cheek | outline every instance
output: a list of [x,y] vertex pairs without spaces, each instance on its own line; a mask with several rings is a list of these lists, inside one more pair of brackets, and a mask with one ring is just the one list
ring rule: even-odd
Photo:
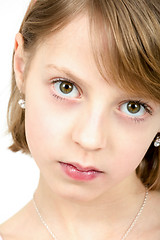
[[36,111],[30,111],[30,109],[26,109],[25,125],[26,137],[29,149],[30,149],[31,154],[34,159],[39,159],[41,155],[42,156],[47,153],[47,149],[46,146],[48,145],[47,142],[48,141],[49,141],[48,137],[49,127],[45,124],[45,120],[43,115],[38,113],[36,109]]
[[135,171],[138,166],[144,157],[151,143],[151,138],[146,139],[145,136],[144,137],[142,133],[141,136],[138,137],[135,140],[133,136],[124,140],[123,139],[118,143],[117,144],[114,150],[114,152],[112,156],[113,162],[113,164],[110,169],[113,174],[113,178],[117,178],[117,175],[120,179],[126,177]]
[[32,101],[32,103],[26,102],[25,125],[26,135],[27,142],[33,158],[38,159],[43,156],[48,154],[51,144],[54,152],[55,141],[55,137],[59,134],[57,132],[57,128],[54,127],[57,121],[56,113],[55,113],[53,118],[51,112],[49,115],[48,109],[44,106],[41,103],[37,104]]
[[26,99],[25,127],[26,129],[26,137],[31,154],[36,161],[51,161],[55,158],[59,157],[58,154],[62,153],[62,149],[67,148],[68,141],[71,127],[72,127],[72,116],[64,113],[60,111],[58,106],[55,104],[49,104],[47,101],[37,102],[33,98],[32,101]]

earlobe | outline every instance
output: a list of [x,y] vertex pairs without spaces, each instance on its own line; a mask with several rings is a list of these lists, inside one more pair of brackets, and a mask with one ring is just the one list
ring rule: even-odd
[[17,33],[15,39],[15,46],[14,63],[14,68],[16,83],[18,88],[21,92],[25,91],[23,90],[24,78],[24,68],[25,64],[24,57],[24,50],[23,45],[24,47],[24,42],[23,37],[21,33]]

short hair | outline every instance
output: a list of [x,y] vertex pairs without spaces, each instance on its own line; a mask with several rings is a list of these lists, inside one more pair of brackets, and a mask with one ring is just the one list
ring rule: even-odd
[[[36,1],[31,1],[22,23],[19,31],[22,35],[24,40],[24,49],[28,54],[28,60],[25,69],[25,75],[26,77],[32,58],[33,58],[37,48],[45,38],[54,33],[61,30],[79,14],[88,14],[90,26],[90,35],[93,52],[97,66],[103,78],[109,81],[106,77],[106,72],[110,77],[111,81],[115,83],[119,87],[127,92],[149,98],[160,104],[160,1],[158,0],[74,0],[38,0]],[[30,153],[25,136],[25,113],[17,104],[19,97],[19,91],[16,85],[14,69],[12,65],[12,85],[11,94],[8,107],[8,130],[12,134],[13,142],[9,149],[15,152],[20,150],[26,153]],[[148,186],[152,190],[160,190],[160,149],[154,147],[153,142],[152,143],[140,164],[136,170],[137,175],[141,180],[143,184]]]

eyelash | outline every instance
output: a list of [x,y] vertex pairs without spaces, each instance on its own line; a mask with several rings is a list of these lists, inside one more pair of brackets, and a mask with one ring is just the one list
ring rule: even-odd
[[[125,101],[120,103],[119,107],[119,109],[121,105],[126,103],[133,102],[135,104],[137,104],[143,107],[146,112],[147,113],[151,115],[153,114],[152,108],[149,106],[147,102],[143,102],[142,100],[138,100],[128,99],[129,100],[125,100]],[[135,123],[139,123],[145,120],[145,118],[141,117],[137,117],[127,116],[128,119],[129,117],[129,119],[134,121]]]
[[[121,105],[129,102],[132,102],[139,105],[143,107],[146,112],[147,113],[151,115],[152,115],[152,109],[148,104],[148,103],[141,101],[143,100],[137,100],[129,99],[124,101],[119,104],[119,109]],[[79,92],[80,92],[79,89],[74,82],[66,78],[55,78],[55,80],[52,80],[51,83],[54,84],[58,82],[64,83],[62,82],[68,82],[74,85]],[[128,119],[135,121],[133,122],[139,123],[145,120],[145,119],[141,117],[137,117],[127,116],[127,118],[130,118]],[[64,97],[58,95],[54,93],[52,95],[57,99],[61,101],[70,101],[69,97],[68,99]]]
[[[53,80],[52,79],[51,84],[54,84],[58,82],[64,83],[62,82],[67,82],[71,84],[76,87],[76,88],[80,93],[79,89],[74,82],[66,78],[55,78],[55,80]],[[61,101],[70,101],[70,98],[66,98],[58,95],[54,93],[53,92],[53,96],[57,99]]]

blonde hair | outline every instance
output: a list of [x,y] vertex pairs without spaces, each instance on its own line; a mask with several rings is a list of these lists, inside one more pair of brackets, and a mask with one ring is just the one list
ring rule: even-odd
[[[134,94],[146,97],[160,103],[160,1],[158,0],[75,0],[38,0],[36,1],[31,1],[19,31],[22,35],[24,39],[24,49],[28,54],[28,60],[25,69],[25,76],[26,76],[32,59],[37,48],[46,37],[60,30],[64,27],[79,14],[84,13],[88,14],[90,22],[90,33],[94,56],[100,72],[104,78],[109,74],[110,78],[122,89]],[[25,112],[19,107],[17,103],[19,99],[19,91],[16,85],[14,70],[12,67],[12,88],[8,108],[8,125],[9,131],[12,135],[13,139],[13,143],[9,148],[15,152],[21,150],[26,153],[30,153],[25,136]],[[160,190],[160,149],[154,147],[152,142],[144,158],[136,170],[137,175],[141,180],[143,184],[148,186],[152,190]],[[105,63],[109,58],[109,62],[109,66]],[[105,56],[105,49],[107,53]]]

